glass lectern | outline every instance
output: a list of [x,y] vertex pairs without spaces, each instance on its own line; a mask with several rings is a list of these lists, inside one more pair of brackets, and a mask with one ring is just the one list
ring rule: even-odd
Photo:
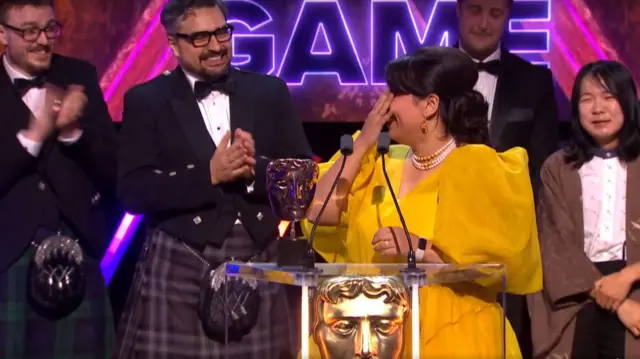
[[[429,299],[430,286],[437,286],[447,291],[458,293],[463,296],[473,293],[483,293],[480,298],[490,304],[494,299],[504,307],[505,279],[504,265],[490,264],[460,266],[440,264],[419,264],[417,270],[405,270],[406,264],[317,264],[315,270],[307,271],[297,268],[282,268],[273,263],[228,263],[225,275],[301,287],[301,308],[299,321],[301,348],[291,348],[303,359],[325,359],[363,357],[374,357],[384,359],[411,358],[429,358],[428,353],[421,353],[422,325],[429,320],[429,313],[421,310]],[[495,317],[495,323],[486,323],[487,317],[483,317],[484,328],[494,328],[495,344],[501,358],[505,358],[505,318],[500,311]],[[438,302],[438,311],[448,311],[447,302]],[[435,307],[427,306],[431,311]]]

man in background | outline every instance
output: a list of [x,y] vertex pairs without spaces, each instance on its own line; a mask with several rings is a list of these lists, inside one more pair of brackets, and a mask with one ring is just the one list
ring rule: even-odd
[[[99,263],[109,243],[106,219],[109,200],[115,198],[116,136],[99,84],[95,68],[86,62],[52,53],[62,27],[56,19],[51,0],[4,0],[0,5],[0,40],[6,51],[0,61],[0,243],[0,354],[4,358],[83,358],[109,355],[114,335],[112,313]],[[81,303],[69,313],[55,315],[41,307],[29,284],[36,278],[29,274],[29,265],[33,266],[35,249],[55,235],[62,235],[78,241],[84,253],[84,264],[81,270],[86,281]],[[57,282],[65,282],[62,268],[44,268]],[[73,282],[79,277],[71,275]]]
[[[540,182],[539,175],[540,169],[545,159],[557,149],[559,126],[552,75],[549,69],[534,65],[511,53],[501,45],[501,40],[508,23],[514,0],[458,0],[457,6],[460,40],[457,46],[471,57],[477,64],[479,76],[475,89],[484,95],[489,105],[489,127],[492,146],[499,152],[518,146],[526,149],[529,157],[529,165],[531,180],[536,197]],[[531,340],[529,319],[523,296],[507,295],[506,315],[517,334],[524,358],[531,357]]]
[[[272,158],[311,158],[311,151],[297,117],[285,82],[275,77],[231,69],[233,25],[228,23],[226,9],[222,0],[169,0],[162,11],[161,21],[167,32],[169,45],[180,64],[176,69],[129,90],[125,96],[119,155],[118,195],[127,211],[144,215],[150,228],[119,328],[115,356],[119,358],[238,358],[271,359],[290,358],[297,354],[289,309],[283,286],[263,283],[259,285],[260,299],[256,322],[226,345],[224,325],[206,325],[208,316],[201,308],[211,306],[202,281],[209,270],[223,268],[223,263],[233,259],[242,261],[253,260],[262,262],[274,260],[278,220],[272,213],[266,191],[266,166]],[[239,318],[256,312],[249,310],[237,313]]]

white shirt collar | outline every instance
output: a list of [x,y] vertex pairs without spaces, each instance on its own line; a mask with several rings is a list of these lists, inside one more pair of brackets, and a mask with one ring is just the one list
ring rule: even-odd
[[199,77],[183,69],[183,71],[189,83],[192,90],[196,89],[195,88],[195,84],[196,82],[201,80]]
[[[487,62],[495,60],[499,60],[501,56],[501,46],[499,43],[498,46],[496,50],[485,59],[481,62]],[[477,63],[481,61],[476,59],[471,56],[463,49],[461,45],[457,47],[463,52],[470,56],[473,61]]]
[[3,63],[6,71],[8,75],[12,82],[16,79],[25,79],[29,80],[34,78],[33,76],[29,76],[20,71],[13,66],[11,64],[9,60],[7,55],[6,54],[2,56],[3,58]]
[[184,69],[182,69],[189,83],[192,90],[193,91],[195,92],[195,83],[198,81],[204,81],[202,78],[196,75],[191,73]]

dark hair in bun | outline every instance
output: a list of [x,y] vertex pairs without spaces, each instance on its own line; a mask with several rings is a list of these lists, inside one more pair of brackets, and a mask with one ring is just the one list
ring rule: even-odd
[[439,110],[440,117],[444,123],[447,133],[453,137],[458,144],[489,144],[488,117],[488,105],[482,94],[473,89],[478,78],[478,74],[474,64],[470,57],[456,48],[446,47],[424,47],[412,54],[403,56],[389,63],[386,68],[386,82],[391,92],[395,95],[402,95],[409,94],[419,98],[425,98],[431,94],[437,95],[440,101]]

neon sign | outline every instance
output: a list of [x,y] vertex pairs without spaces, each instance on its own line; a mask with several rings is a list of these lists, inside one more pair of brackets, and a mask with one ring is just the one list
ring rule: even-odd
[[[361,25],[362,19],[351,19],[345,15],[343,7],[347,0],[305,0],[300,3],[293,26],[288,33],[274,33],[275,18],[269,10],[258,2],[251,0],[226,0],[230,16],[228,21],[236,24],[236,33],[233,38],[234,56],[233,65],[247,70],[281,76],[290,86],[302,85],[308,76],[332,76],[342,85],[376,85],[384,83],[384,65],[395,58],[423,46],[439,45],[452,46],[457,40],[456,0],[433,0],[428,8],[419,10],[427,22],[425,29],[421,32],[408,0],[368,0],[369,27]],[[511,18],[503,43],[511,52],[529,55],[541,54],[549,51],[550,34],[548,29],[523,30],[523,23],[536,22],[549,22],[551,17],[550,0],[515,0],[512,10]],[[357,39],[369,39],[368,44],[354,42],[353,29],[368,31],[367,35],[359,33]],[[352,20],[357,20],[360,25],[355,27]]]

